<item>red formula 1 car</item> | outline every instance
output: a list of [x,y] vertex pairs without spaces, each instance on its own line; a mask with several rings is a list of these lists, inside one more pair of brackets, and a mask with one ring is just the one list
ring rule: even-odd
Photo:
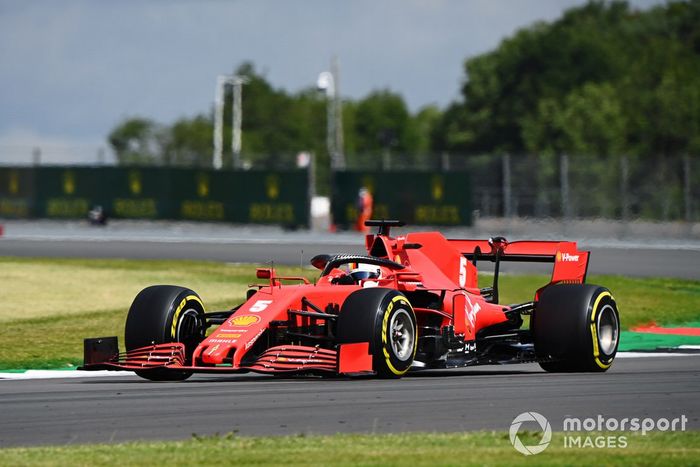
[[[195,372],[230,373],[250,371],[275,374],[308,373],[352,375],[373,374],[384,377],[399,377],[411,370],[536,361],[547,371],[607,371],[616,356],[619,337],[619,316],[614,298],[605,287],[584,284],[590,253],[577,250],[576,243],[551,241],[518,241],[510,243],[500,236],[486,240],[451,240],[436,232],[418,232],[392,238],[389,228],[404,225],[398,221],[368,221],[366,225],[379,227],[377,235],[366,235],[367,255],[317,255],[310,262],[322,272],[315,284],[302,277],[280,277],[273,268],[257,269],[257,277],[266,283],[250,288],[246,302],[228,311],[206,312],[200,296],[187,288],[163,285],[148,287],[137,295],[128,313],[125,330],[126,353],[119,353],[116,337],[85,339],[85,370],[131,370],[149,380],[183,380]],[[551,282],[534,293],[534,300],[522,304],[499,304],[498,280],[500,264],[509,261],[553,263]],[[476,266],[481,260],[494,263],[493,285],[479,289]],[[523,315],[530,315],[529,327],[523,327]]]

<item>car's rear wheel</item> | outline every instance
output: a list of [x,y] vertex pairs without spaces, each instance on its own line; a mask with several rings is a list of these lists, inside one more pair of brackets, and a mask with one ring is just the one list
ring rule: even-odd
[[[205,326],[204,307],[202,301],[196,293],[189,289],[177,286],[163,285],[147,287],[137,295],[131,306],[127,317],[125,329],[126,351],[157,344],[180,342],[185,346],[186,364],[190,364],[189,359],[197,346],[205,338]],[[187,379],[193,372],[164,369],[149,369],[136,371],[137,375],[153,381],[175,381]]]
[[620,328],[619,315],[616,302],[609,290],[601,286],[580,284],[565,284],[546,287],[541,293],[535,308],[531,322],[536,352],[541,361],[541,368],[551,372],[577,372],[584,371],[599,372],[608,371],[616,355],[619,342]]
[[415,313],[408,299],[401,293],[391,289],[378,288],[360,289],[352,294],[344,301],[337,323],[337,338],[340,343],[369,342],[373,363],[373,368],[379,377],[399,378],[411,368],[417,347],[417,331]]

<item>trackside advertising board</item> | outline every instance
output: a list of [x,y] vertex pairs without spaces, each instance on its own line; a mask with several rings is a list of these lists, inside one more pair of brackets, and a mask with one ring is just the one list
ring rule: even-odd
[[374,202],[372,219],[399,219],[411,225],[472,225],[471,188],[469,174],[465,172],[380,171],[344,171],[334,173],[332,208],[334,222],[341,226],[351,226],[357,217],[357,199],[359,188],[364,187],[370,191]]
[[102,167],[39,167],[35,168],[0,168],[0,218],[86,218],[89,208],[100,204],[111,218],[200,220],[242,223],[277,224],[288,226],[307,226],[309,222],[308,177],[305,170],[277,171],[240,171],[146,167],[132,168]]

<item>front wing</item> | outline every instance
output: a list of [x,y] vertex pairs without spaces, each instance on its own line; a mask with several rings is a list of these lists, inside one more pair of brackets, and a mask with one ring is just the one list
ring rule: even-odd
[[[186,365],[186,352],[184,344],[180,343],[157,344],[120,353],[116,337],[85,339],[85,350],[84,365],[79,369],[88,371],[105,370],[145,371],[166,369],[177,371],[187,371],[207,373],[225,373],[254,372],[271,374],[298,373],[314,373],[357,374],[372,372],[368,345],[358,349],[357,344],[341,345],[340,352],[318,346],[282,345],[269,348],[251,362],[237,367],[229,365],[205,366],[196,366]],[[341,365],[339,354],[344,357]]]

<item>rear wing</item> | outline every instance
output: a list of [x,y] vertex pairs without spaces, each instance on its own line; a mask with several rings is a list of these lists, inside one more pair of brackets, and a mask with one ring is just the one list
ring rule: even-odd
[[473,240],[449,239],[448,242],[475,265],[480,261],[484,260],[496,263],[496,269],[501,261],[513,262],[554,263],[551,283],[584,283],[587,274],[590,252],[578,250],[576,242],[546,241],[516,241],[509,243],[502,237],[495,237],[488,240]]

